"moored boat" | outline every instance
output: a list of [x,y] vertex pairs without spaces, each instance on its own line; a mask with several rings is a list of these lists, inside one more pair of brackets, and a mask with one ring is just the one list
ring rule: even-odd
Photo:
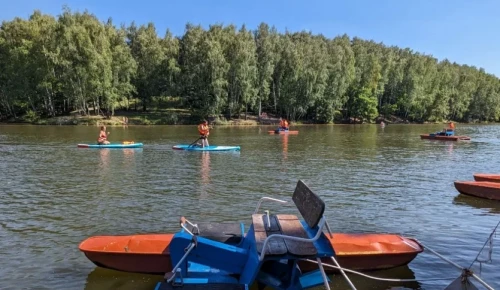
[[[79,248],[95,265],[120,271],[161,275],[172,270],[169,245],[175,234],[143,234],[139,235],[119,236],[97,236],[88,238],[80,244]],[[334,233],[333,238],[329,238],[330,242],[336,253],[339,264],[344,267],[349,269],[366,271],[392,268],[410,263],[424,249],[415,240],[392,234],[352,234]],[[224,224],[198,224],[202,236],[229,244],[238,244],[242,237],[240,224]],[[301,270],[307,272],[317,269],[317,265],[305,262],[299,262]],[[207,232],[207,229],[214,229],[223,230],[224,232]],[[324,270],[332,271],[331,267]],[[324,262],[329,263],[325,258]]]
[[441,140],[448,141],[471,140],[470,139],[470,137],[466,136],[453,136],[455,135],[450,136],[440,135],[433,133],[429,134],[422,134],[420,135],[421,139]]
[[462,194],[464,194],[478,197],[483,198],[495,200],[500,200],[500,183],[496,182],[480,181],[455,181],[454,184],[456,189]]
[[500,174],[473,174],[475,181],[482,181],[495,182],[500,183]]

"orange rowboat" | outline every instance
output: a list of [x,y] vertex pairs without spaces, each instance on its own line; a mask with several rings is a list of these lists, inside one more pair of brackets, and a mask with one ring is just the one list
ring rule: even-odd
[[[97,266],[121,271],[162,275],[172,269],[169,246],[174,234],[145,234],[141,235],[119,236],[97,236],[86,239],[79,245],[79,249]],[[340,265],[350,269],[365,270],[386,269],[408,264],[423,250],[422,246],[412,239],[390,234],[347,234],[335,233],[330,240],[335,251]],[[302,260],[299,264],[301,269],[305,272],[317,269],[317,265]],[[223,241],[229,243],[238,243],[238,237],[231,236]],[[325,268],[325,270],[332,272],[331,268]]]
[[490,199],[495,200],[500,200],[500,183],[496,182],[478,181],[455,181],[454,184],[456,189],[462,194],[474,196],[482,198]]
[[482,181],[495,182],[500,183],[500,174],[473,174],[475,181]]

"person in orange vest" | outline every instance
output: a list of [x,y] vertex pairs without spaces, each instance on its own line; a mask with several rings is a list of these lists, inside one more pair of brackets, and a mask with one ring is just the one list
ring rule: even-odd
[[455,124],[452,122],[448,122],[448,127],[444,128],[442,132],[442,135],[453,135],[454,133],[455,128]]
[[106,128],[105,126],[101,126],[101,128],[97,142],[100,145],[109,144],[111,143],[107,140],[107,136],[111,133],[107,132],[106,133]]
[[209,130],[208,122],[205,120],[200,124],[198,126],[198,130],[200,134],[200,138],[202,141],[201,147],[209,146],[208,140]]
[[287,120],[285,119],[280,118],[280,129],[283,130],[288,130],[289,128],[289,124]]

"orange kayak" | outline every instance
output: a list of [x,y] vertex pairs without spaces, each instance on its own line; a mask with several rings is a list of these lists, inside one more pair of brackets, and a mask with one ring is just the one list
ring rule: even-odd
[[424,134],[420,135],[421,139],[441,140],[446,141],[451,141],[466,140],[470,140],[470,137],[466,136],[444,136],[433,134]]
[[[88,259],[98,266],[121,271],[152,274],[163,274],[172,270],[169,247],[174,234],[143,234],[141,235],[119,236],[97,236],[86,239],[79,245],[79,249],[85,254]],[[364,270],[386,269],[408,264],[419,254],[423,251],[423,247],[415,240],[397,235],[385,234],[347,234],[335,233],[331,239],[327,234],[336,253],[339,264],[349,269]],[[317,265],[302,260],[299,264],[302,270],[306,272],[317,269]],[[330,269],[324,268],[330,273],[335,272]],[[326,264],[332,261],[325,260]]]
[[474,196],[482,198],[490,199],[495,200],[500,200],[500,183],[496,182],[480,181],[455,181],[454,184],[456,189],[462,194]]
[[285,131],[271,130],[267,132],[270,134],[294,134],[294,135],[299,133],[299,131],[289,131],[291,130]]
[[482,181],[495,182],[500,183],[500,174],[473,174],[475,181]]

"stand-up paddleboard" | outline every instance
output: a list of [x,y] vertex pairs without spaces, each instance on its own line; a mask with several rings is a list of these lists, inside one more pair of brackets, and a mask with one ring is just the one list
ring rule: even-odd
[[269,134],[297,134],[300,132],[298,131],[282,130],[271,130],[273,131],[268,131]]
[[240,151],[240,146],[218,146],[210,145],[212,146],[201,147],[197,145],[176,145],[172,147],[172,148],[176,150],[199,151]]
[[143,147],[143,143],[137,143],[125,142],[123,143],[115,143],[99,145],[97,144],[78,144],[77,147],[80,148],[141,148]]

